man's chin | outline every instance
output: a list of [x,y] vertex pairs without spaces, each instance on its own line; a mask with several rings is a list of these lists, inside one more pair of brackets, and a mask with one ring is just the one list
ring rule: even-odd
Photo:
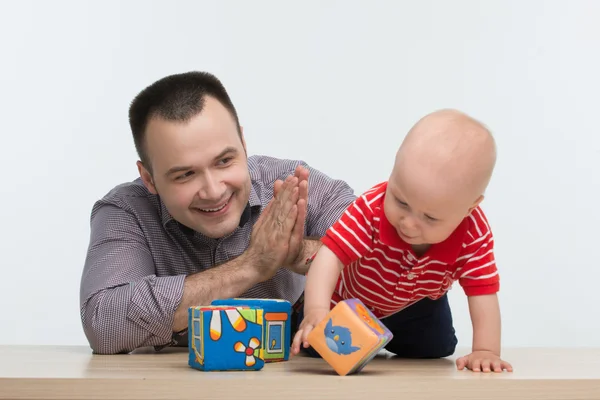
[[218,239],[226,236],[235,231],[239,224],[239,218],[236,219],[232,213],[231,213],[224,218],[217,220],[206,219],[197,217],[193,219],[193,229],[205,236],[214,239]]

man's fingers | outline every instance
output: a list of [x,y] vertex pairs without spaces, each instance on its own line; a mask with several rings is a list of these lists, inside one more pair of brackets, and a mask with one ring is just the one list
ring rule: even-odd
[[283,183],[283,181],[278,179],[278,180],[275,181],[274,186],[274,197],[278,197],[276,196],[280,193]]
[[307,212],[306,201],[302,199],[298,199],[297,210],[295,222],[292,232],[291,245],[296,244],[303,240],[306,215]]
[[[286,228],[286,232],[290,232],[290,235],[293,230],[295,221],[297,216],[298,208],[296,204],[294,204],[290,210],[287,216],[283,225],[284,228]],[[290,229],[288,231],[288,228],[292,228]]]
[[295,176],[297,176],[298,177],[300,181],[305,180],[307,180],[309,175],[309,170],[303,166],[302,165],[298,165],[295,170]]
[[283,204],[281,204],[281,208],[277,211],[276,216],[276,223],[280,226],[278,227],[288,229],[291,234],[291,229],[296,218],[297,214],[298,189],[296,186],[291,192],[291,195],[287,198]]
[[278,194],[277,198],[276,198],[279,205],[284,205],[288,202],[289,198],[297,192],[298,188],[297,189],[298,180],[296,177],[288,176],[285,181],[282,185]]
[[275,200],[276,199],[272,199],[267,205],[259,217],[253,229],[253,230],[257,230],[261,227],[264,222],[264,220],[269,214],[269,213],[273,206],[272,205]]
[[299,199],[303,199],[306,201],[308,201],[308,183],[306,180],[302,181],[303,180],[299,181]]

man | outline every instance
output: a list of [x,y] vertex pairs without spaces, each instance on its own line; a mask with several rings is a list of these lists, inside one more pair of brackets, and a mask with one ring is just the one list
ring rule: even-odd
[[129,119],[135,145],[140,159],[137,163],[140,177],[132,182],[118,185],[93,205],[91,216],[91,236],[80,287],[80,310],[84,331],[94,353],[101,354],[127,353],[144,346],[187,345],[187,311],[190,306],[208,304],[214,299],[235,297],[283,298],[294,304],[301,296],[310,259],[320,247],[319,239],[355,199],[353,191],[345,182],[331,178],[300,161],[284,160],[263,156],[247,157],[246,145],[234,106],[221,82],[210,73],[190,72],[166,77],[152,84],[137,95],[130,106]]

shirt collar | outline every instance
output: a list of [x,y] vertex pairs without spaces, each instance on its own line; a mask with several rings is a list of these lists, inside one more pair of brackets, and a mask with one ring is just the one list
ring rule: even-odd
[[[451,264],[455,263],[462,249],[463,240],[467,232],[468,224],[468,217],[466,217],[445,241],[435,244],[433,244],[425,254],[427,258],[441,261],[447,264]],[[379,234],[381,242],[390,247],[398,248],[409,252],[415,255],[411,245],[407,243],[398,235],[396,230],[386,217],[384,212],[383,203],[384,198],[382,198],[381,206],[377,211],[380,219],[379,226]]]

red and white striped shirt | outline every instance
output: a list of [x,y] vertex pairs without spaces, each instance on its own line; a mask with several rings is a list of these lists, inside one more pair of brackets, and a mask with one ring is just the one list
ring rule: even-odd
[[432,245],[422,258],[417,257],[411,246],[401,239],[383,213],[383,207],[387,181],[376,185],[356,199],[337,222],[329,228],[322,240],[323,244],[332,250],[345,266],[336,285],[332,298],[332,307],[343,299],[358,298],[379,318],[391,315],[425,297],[436,299],[444,295],[457,280],[467,296],[496,293],[499,289],[499,277],[494,255],[494,239],[486,218],[480,207],[475,208],[445,241]]

